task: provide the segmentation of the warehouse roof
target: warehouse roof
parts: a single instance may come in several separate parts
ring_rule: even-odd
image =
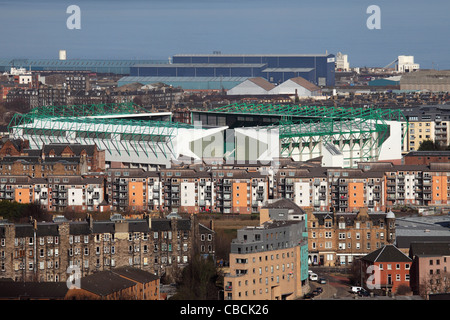
[[[324,53],[326,54],[295,54],[297,53],[289,54],[218,54],[215,53],[211,54],[175,54],[174,57],[190,57],[188,56],[197,57],[230,57],[327,57],[333,54]]]
[[[261,71],[264,72],[299,72],[303,73],[305,72],[309,72],[315,69],[313,68],[267,68]]]
[[[314,84],[305,79],[301,77],[290,78],[289,80],[307,89],[310,91],[315,91],[320,90],[320,88]]]
[[[251,68],[249,67],[257,68],[261,68],[267,65],[266,64],[240,63],[184,63],[174,63],[170,64],[136,64],[131,67],[146,67],[169,68]]]
[[[118,86],[137,81],[144,84],[151,84],[159,82],[176,87],[180,87],[186,90],[215,90],[230,89],[244,81],[250,77],[180,77],[158,76],[150,76],[148,77],[144,76],[138,77],[130,76],[126,76],[118,80]]]
[[[158,64],[167,63],[167,60],[152,60],[148,59],[138,60],[113,60],[91,59],[69,59],[65,60],[55,59],[0,59],[0,66],[13,66],[13,63],[16,67],[20,65],[21,67],[38,66],[67,66],[86,67],[90,67],[94,66],[99,67],[127,67],[132,66],[138,63],[153,64]]]

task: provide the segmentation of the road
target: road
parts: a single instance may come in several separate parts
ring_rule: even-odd
[[[350,284],[349,280],[346,276],[337,274],[329,274],[323,273],[325,274],[318,273],[319,278],[325,278],[328,282],[325,284],[321,284],[315,281],[310,281],[311,291],[318,287],[323,287],[323,292],[317,296],[312,299],[316,300],[327,299],[332,299],[335,297],[341,298],[344,297],[353,297],[353,294],[349,292],[350,288]]]

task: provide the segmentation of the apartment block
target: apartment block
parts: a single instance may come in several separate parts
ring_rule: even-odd
[[[69,221],[62,219],[52,222],[38,222],[34,220],[29,223],[18,224],[2,221],[0,225],[0,278],[12,279],[16,281],[66,281],[69,275],[69,267],[76,268],[82,277],[101,271],[113,271],[117,268],[129,266],[160,276],[165,275],[172,276],[174,272],[186,265],[194,251],[202,251],[202,254],[214,256],[215,249],[214,240],[214,232],[207,228],[200,228],[195,216],[184,218],[177,215],[170,215],[166,218],[151,218],[147,216],[142,219],[125,219],[113,215],[110,220],[102,221],[95,221],[90,215],[85,221]]]
[[[369,163],[363,164],[367,171],[378,171],[384,173],[384,197],[387,209],[397,205],[403,205],[407,204],[419,206],[440,205],[445,205],[449,203],[450,199],[450,163],[431,163],[428,165],[393,165],[389,163]]]
[[[445,105],[429,105],[431,106],[423,105],[425,106],[407,108],[403,110],[403,112],[408,120],[409,123],[408,132],[405,137],[407,140],[407,151],[414,151],[418,149],[423,141],[430,140],[444,147],[448,146],[450,143],[449,127],[450,123],[449,107]]]
[[[290,213],[286,207],[284,213],[278,212],[276,216],[270,213],[264,216],[271,219],[263,222],[258,227],[248,227],[238,230],[237,238],[232,241],[231,246],[229,274],[224,276],[224,300],[290,300],[298,298],[303,294],[307,284],[302,278],[302,254],[306,244],[305,229],[305,221],[303,215],[298,213],[291,213],[298,218],[288,219]],[[268,207],[269,211],[273,209]]]

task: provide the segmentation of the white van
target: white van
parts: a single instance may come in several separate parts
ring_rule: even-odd
[[[353,293],[357,293],[363,289],[362,287],[358,286],[352,286],[351,288],[351,292]]]
[[[318,275],[314,273],[311,273],[309,279],[310,277],[310,281],[317,281],[318,279]]]

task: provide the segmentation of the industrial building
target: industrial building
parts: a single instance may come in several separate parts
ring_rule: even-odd
[[[289,79],[278,85],[274,85],[262,77],[257,78],[250,78],[229,90],[227,92],[228,96],[239,95],[243,96],[246,95],[250,96],[259,95],[283,95],[295,97],[307,97],[321,95],[321,89],[312,83],[301,77],[297,77]]]
[[[174,55],[172,63],[160,64],[136,64],[130,68],[131,72],[130,76],[157,76],[180,77],[244,77],[249,78],[262,77],[272,83],[279,84],[291,78],[301,77],[319,86],[334,86],[335,56],[331,54],[274,54],[259,55],[255,54],[216,54],[182,54]]]
[[[89,71],[95,73],[107,73],[129,75],[130,73],[130,67],[136,64],[162,64],[168,62],[165,60],[153,60],[149,59],[137,60],[119,60],[97,59],[69,59],[65,60],[61,59],[0,59],[0,72],[9,72],[12,66],[13,67],[25,68],[30,71]]]
[[[412,72],[402,75],[400,82],[400,90],[426,90],[434,92],[446,92],[450,91],[450,70],[419,70],[421,71]]]
[[[149,85],[157,83],[163,83],[176,88],[180,87],[186,91],[199,91],[214,90],[219,91],[224,90],[228,90],[247,80],[247,77],[181,77],[159,76],[124,76],[118,80],[118,87],[133,83],[140,83],[144,85]]]

